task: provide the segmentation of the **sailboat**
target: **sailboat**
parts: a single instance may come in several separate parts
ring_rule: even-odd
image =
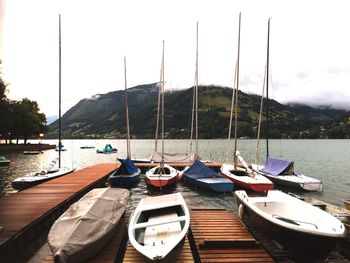
[[[275,157],[269,156],[269,139],[268,110],[268,102],[269,80],[269,47],[270,25],[270,19],[268,25],[267,55],[266,76],[266,140],[266,160],[264,165],[252,164],[253,170],[266,177],[276,184],[296,188],[300,190],[313,191],[323,191],[323,185],[321,181],[294,171],[294,161]]]
[[[61,167],[61,155],[62,147],[58,147],[58,159],[53,160],[52,162],[41,170],[34,172],[29,173],[21,177],[19,177],[12,181],[11,184],[14,189],[21,190],[41,183],[67,174],[75,171],[76,167]],[[57,145],[62,145],[61,140],[61,17],[59,14],[59,116],[58,120],[59,124],[59,144]]]
[[[236,68],[235,75],[235,86],[236,86],[233,90],[231,108],[231,112],[229,130],[228,140],[230,140],[231,134],[231,126],[232,120],[233,106],[235,106],[235,128],[234,132],[235,136],[234,145],[234,163],[223,163],[220,169],[222,175],[227,178],[234,182],[234,184],[248,190],[261,192],[273,189],[274,185],[270,180],[256,172],[250,169],[237,149],[237,135],[238,113],[238,101],[239,79],[239,69],[240,47],[240,38],[241,18],[241,14],[239,14],[239,21],[238,44],[238,51]],[[237,156],[240,161],[244,167],[238,167],[237,164]]]
[[[160,164],[146,172],[145,177],[146,181],[148,185],[161,188],[164,187],[176,184],[181,178],[181,173],[176,169],[165,163],[164,158],[164,40],[163,42],[163,47],[161,69],[161,79],[160,83],[161,87],[161,97],[162,103],[161,103],[162,137],[162,153],[161,157]]]
[[[191,184],[210,190],[217,192],[227,192],[233,190],[233,183],[228,179],[217,173],[197,159],[191,166],[187,166],[182,172],[185,181]],[[195,81],[195,98],[194,98],[196,121],[195,129],[196,141],[196,158],[198,158],[198,24],[197,22],[196,33],[196,58]]]
[[[111,186],[127,185],[131,185],[135,183],[139,180],[139,176],[142,171],[137,167],[135,165],[131,160],[130,141],[129,116],[128,111],[127,90],[126,71],[126,59],[124,56],[124,66],[125,88],[125,105],[126,123],[126,127],[127,149],[127,158],[121,162],[120,167],[113,171],[111,175],[109,176],[108,180]]]

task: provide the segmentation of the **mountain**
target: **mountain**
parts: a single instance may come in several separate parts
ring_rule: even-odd
[[[314,108],[304,105],[285,105],[273,100],[269,100],[269,138],[346,138],[350,132],[348,117],[349,113],[345,111],[325,108],[321,109]],[[125,138],[125,120],[124,91],[120,90],[96,95],[92,98],[82,100],[73,107],[62,116],[62,137],[67,138]],[[232,92],[231,88],[212,86],[199,86],[199,138],[227,138],[228,130]],[[141,85],[128,89],[128,97],[130,133],[133,138],[154,138],[155,134],[158,94],[158,84],[154,84]],[[165,138],[190,138],[192,98],[193,88],[183,90],[165,92]],[[238,137],[256,138],[256,133],[259,115],[261,96],[249,94],[239,91],[238,130]],[[56,138],[58,133],[58,120],[49,125],[49,132],[46,138]],[[263,112],[261,137],[265,136],[266,116]]]

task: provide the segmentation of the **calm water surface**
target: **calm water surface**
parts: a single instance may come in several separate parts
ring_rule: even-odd
[[[281,189],[287,191],[316,197],[321,200],[342,206],[342,199],[350,199],[350,175],[350,140],[269,140],[270,155],[295,160],[295,169],[307,175],[321,180],[324,185],[324,191],[320,193],[316,192],[298,192],[292,189]],[[62,163],[67,166],[76,165],[78,170],[95,164],[116,162],[116,157],[126,157],[126,140],[64,140],[63,144],[68,150],[62,153]],[[12,160],[9,167],[0,167],[0,197],[16,191],[11,186],[12,180],[29,172],[39,170],[59,154],[54,150],[48,150],[40,155],[25,155],[21,153],[0,153]],[[175,190],[183,193],[185,197],[188,196],[189,202],[195,205],[218,206],[223,206],[228,209],[237,209],[232,207],[232,194],[214,194],[189,188],[181,182]],[[198,145],[200,158],[215,161],[232,161],[233,141],[221,140],[199,140]],[[132,157],[137,158],[149,158],[154,150],[154,140],[131,140]],[[247,162],[256,162],[256,140],[244,139],[238,140],[237,147]],[[164,140],[165,151],[172,152],[182,152],[190,150],[189,140]],[[143,179],[139,184],[132,189],[133,195],[141,197],[149,192]],[[97,148],[103,148],[107,142],[118,149],[118,153],[105,155],[96,153]],[[260,163],[264,163],[265,151],[265,142],[261,141],[259,155]],[[79,149],[84,145],[94,145],[95,149]],[[45,143],[56,144],[57,140],[46,140]],[[158,146],[161,150],[161,142],[159,141]],[[31,143],[38,143],[34,139]],[[195,141],[192,148],[195,149]],[[229,147],[229,154],[226,153]]]

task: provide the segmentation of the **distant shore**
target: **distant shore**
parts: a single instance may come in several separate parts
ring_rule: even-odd
[[[0,152],[11,152],[30,151],[40,151],[44,150],[55,149],[56,145],[48,144],[40,144],[42,143],[34,144],[28,143],[26,144],[0,144]]]

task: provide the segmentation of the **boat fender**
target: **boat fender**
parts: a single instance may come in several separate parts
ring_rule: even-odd
[[[244,212],[244,206],[241,204],[240,203],[238,210],[238,214],[240,219],[243,220]]]

